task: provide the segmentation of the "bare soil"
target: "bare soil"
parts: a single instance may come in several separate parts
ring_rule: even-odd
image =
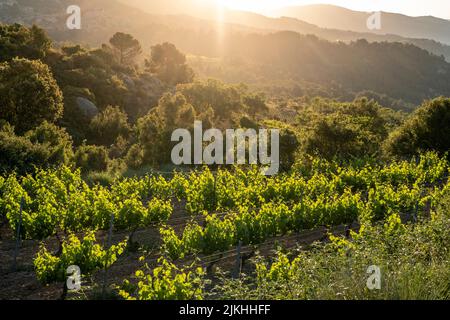
[[[33,261],[42,243],[49,250],[57,252],[60,243],[55,236],[41,242],[29,240],[22,241],[17,252],[16,263],[14,269],[14,258],[17,244],[12,231],[8,225],[0,227],[0,300],[55,300],[61,298],[63,284],[42,285],[37,279],[34,270]],[[112,299],[117,298],[114,294],[116,287],[122,283],[124,279],[133,279],[136,270],[143,266],[138,257],[145,256],[146,262],[150,267],[156,265],[159,255],[160,238],[158,227],[137,230],[133,235],[133,242],[139,244],[125,252],[107,272],[101,270],[88,279],[83,279],[83,289],[77,293],[69,293],[67,299]],[[328,232],[341,235],[348,233],[348,228],[357,229],[358,225],[354,224],[350,226],[341,226],[330,229],[323,227],[315,230],[302,232],[298,234],[273,238],[258,246],[243,246],[225,252],[207,256],[200,256],[201,262],[207,269],[208,276],[214,283],[215,279],[214,274],[217,267],[232,273],[240,272],[236,268],[247,274],[252,271],[252,265],[247,261],[255,256],[256,252],[263,256],[272,256],[275,248],[280,245],[285,248],[304,247],[318,241],[327,241]],[[182,203],[175,203],[175,212],[171,219],[172,225],[177,233],[181,232],[187,222],[192,219],[184,210]],[[119,243],[129,236],[130,232],[114,232],[112,236],[112,243]],[[99,232],[96,237],[100,243],[106,243],[107,232]],[[189,257],[176,263],[182,265],[191,263],[193,259]],[[106,296],[103,291],[103,285],[106,279]],[[196,221],[201,223],[202,218],[197,218]],[[239,266],[240,258],[242,262]]]

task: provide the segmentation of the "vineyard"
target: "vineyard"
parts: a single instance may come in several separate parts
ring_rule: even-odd
[[[42,286],[54,284],[64,288],[64,297],[67,293],[65,282],[67,268],[74,265],[80,267],[83,280],[92,291],[105,285],[101,278],[111,273],[106,291],[117,298],[134,299],[279,298],[297,299],[334,298],[389,298],[383,290],[378,296],[363,290],[365,269],[376,262],[390,272],[388,283],[413,281],[405,277],[407,267],[413,265],[418,269],[417,277],[429,280],[428,285],[434,284],[434,291],[427,294],[440,298],[449,298],[450,290],[436,285],[433,275],[439,273],[442,280],[449,284],[450,241],[448,161],[432,152],[410,161],[398,161],[387,164],[358,161],[345,164],[316,158],[290,172],[273,177],[262,176],[258,168],[229,168],[212,172],[206,167],[190,172],[155,173],[139,178],[120,178],[109,186],[89,185],[83,180],[81,172],[67,167],[51,170],[37,170],[35,174],[23,176],[11,175],[0,177],[0,217],[2,244],[17,244],[8,259],[2,259],[2,272],[11,275],[22,265],[32,264],[32,269]],[[320,270],[327,270],[338,285],[335,289],[325,285]],[[32,243],[34,248],[32,261],[23,261],[24,243]],[[120,266],[120,276],[114,273],[115,265]],[[155,235],[141,241],[140,235]],[[399,298],[412,293],[397,292]],[[77,297],[77,293],[69,293],[69,297]]]

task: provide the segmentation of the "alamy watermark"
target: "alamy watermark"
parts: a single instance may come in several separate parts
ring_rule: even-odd
[[[69,30],[80,30],[81,28],[81,8],[76,5],[72,5],[67,8],[66,13],[70,15],[67,19],[66,21],[66,25]]]
[[[366,283],[369,290],[381,290],[381,268],[375,265],[371,265],[373,266],[369,266],[367,270],[367,274],[370,274],[369,278],[368,278]]]
[[[72,265],[67,268],[66,273],[68,275],[66,283],[68,290],[79,291],[81,288],[81,270],[79,266],[75,265]]]
[[[371,14],[368,18],[366,22],[366,25],[369,30],[381,30],[382,26],[381,23],[382,25],[381,11],[379,11]]]
[[[203,126],[201,121],[194,121],[194,138],[189,130],[185,129],[177,129],[172,133],[171,142],[179,142],[172,150],[171,155],[172,163],[176,165],[207,164],[205,165],[224,164],[231,165],[235,164],[242,165],[246,164],[262,166],[261,172],[266,175],[274,175],[278,173],[279,169],[279,129],[259,129],[258,132],[254,129],[227,129],[224,134],[220,129],[209,129],[203,132]],[[204,148],[204,142],[210,143]],[[248,150],[248,163],[246,155]],[[269,153],[269,142],[270,144],[270,156]]]

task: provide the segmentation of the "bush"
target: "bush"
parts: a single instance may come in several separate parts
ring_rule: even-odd
[[[56,282],[64,282],[67,278],[67,268],[73,264],[79,267],[83,276],[89,275],[98,270],[111,266],[124,251],[127,241],[122,242],[117,245],[113,245],[110,249],[105,249],[96,243],[95,232],[90,232],[81,240],[73,234],[62,245],[62,252],[59,257],[52,255],[45,247],[41,247],[34,261],[34,265],[36,269],[36,274],[39,281],[45,284]]]
[[[205,273],[203,269],[190,267],[181,269],[172,263],[161,257],[158,262],[159,266],[151,270],[149,266],[145,264],[143,270],[136,271],[135,276],[140,280],[137,286],[133,285],[126,279],[119,293],[124,299],[131,300],[202,300],[204,293],[204,287],[206,283],[204,279]]]
[[[80,145],[88,137],[89,131],[89,126],[85,125],[90,122],[91,118],[84,112],[80,108],[77,102],[78,97],[84,98],[94,103],[95,106],[96,101],[95,97],[92,92],[88,89],[84,88],[79,88],[70,86],[66,86],[63,88],[64,102],[64,110],[62,119],[59,122],[65,127],[72,137],[76,145]]]
[[[251,95],[251,94],[244,97],[243,100],[244,103],[247,108],[250,115],[255,116],[258,114],[266,113],[269,109],[266,103],[264,96],[256,94]]]
[[[57,127],[56,125],[44,121],[40,126],[33,130],[28,132],[25,136],[34,144],[38,143],[42,145],[48,149],[50,153],[50,156],[48,160],[50,163],[61,164],[68,164],[73,158],[73,151],[72,149],[73,145],[72,140],[70,136],[65,129]]]
[[[83,172],[99,171],[99,172],[107,170],[110,160],[108,154],[108,150],[103,146],[85,145],[81,145],[77,150],[75,154],[75,163],[77,167],[81,168]]]
[[[170,160],[170,151],[167,147],[167,142],[170,141],[170,136],[167,131],[165,123],[163,119],[158,113],[151,112],[137,121],[136,129],[139,143],[143,150],[144,154],[144,162],[148,164],[160,164]]]
[[[8,126],[4,126],[0,131],[0,165],[0,171],[6,172],[17,171],[18,174],[25,174],[33,171],[35,167],[40,167],[47,168],[70,163],[73,159],[72,142],[69,135],[64,130],[50,123],[45,122],[34,130],[27,132],[25,136],[17,136],[13,131],[12,127]]]
[[[128,166],[134,169],[136,169],[142,166],[144,158],[144,153],[143,149],[140,145],[136,144],[129,149],[129,150],[126,156],[126,162]]]
[[[212,108],[216,117],[224,119],[229,119],[233,113],[239,113],[245,110],[246,108],[242,102],[242,88],[238,86],[230,85],[225,84],[217,80],[211,80],[211,79],[204,82],[197,81],[193,83],[186,84],[177,86],[177,90],[185,97],[187,102],[195,107],[197,114],[200,114],[206,111],[210,108]]]
[[[89,127],[90,131],[91,142],[101,145],[108,146],[112,145],[120,136],[127,138],[130,133],[131,129],[128,123],[128,118],[127,114],[122,111],[118,106],[108,106],[105,110],[93,118],[91,122]]]
[[[442,154],[450,150],[450,98],[445,98],[442,97],[425,102],[403,125],[391,134],[385,145],[385,151],[387,155],[394,156],[410,156],[415,155],[422,151],[434,150]]]
[[[329,160],[336,157],[340,159],[350,159],[356,157],[361,157],[378,155],[382,143],[388,135],[387,127],[388,121],[385,115],[386,110],[380,107],[376,102],[362,98],[350,103],[339,103],[327,101],[322,106],[321,101],[311,107],[321,110],[317,111],[304,112],[305,118],[310,117],[311,122],[303,123],[304,126],[309,126],[312,122],[312,127],[306,135],[307,136],[303,148],[306,153],[312,155],[316,154]]]
[[[117,176],[109,172],[97,172],[93,171],[93,172],[88,173],[86,177],[84,178],[86,182],[90,185],[100,185],[106,187],[108,187],[112,185],[117,178]]]

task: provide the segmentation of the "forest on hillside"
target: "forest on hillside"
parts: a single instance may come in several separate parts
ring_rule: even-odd
[[[200,44],[194,43],[199,53],[187,55],[168,39],[147,49],[133,34],[114,32],[99,47],[53,41],[42,27],[0,23],[0,290],[0,299],[137,299],[141,300],[184,299],[450,299],[450,181],[450,64],[443,58],[410,44],[366,41],[334,42],[290,31],[225,37],[219,58],[205,54]],[[195,120],[202,121],[204,128],[280,129],[280,174],[271,177],[263,176],[255,165],[175,165],[171,162],[172,134],[178,127],[193,132]],[[381,290],[368,290],[365,282],[367,266],[379,265],[386,276]],[[67,288],[67,267],[78,266],[83,276],[83,292]],[[209,37],[200,39],[207,48]]]

